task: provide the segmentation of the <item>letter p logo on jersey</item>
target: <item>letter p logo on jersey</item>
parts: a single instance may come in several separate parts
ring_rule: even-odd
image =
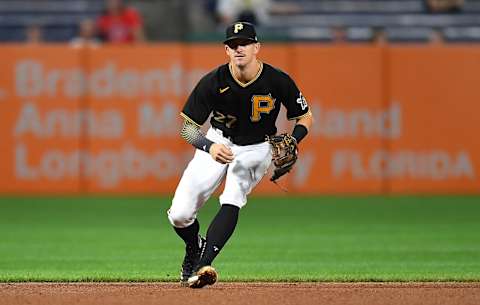
[[[260,121],[261,117],[261,113],[269,114],[268,113],[275,108],[275,99],[269,94],[267,95],[254,95],[251,100],[252,102],[252,113],[250,118],[252,122],[256,122]]]

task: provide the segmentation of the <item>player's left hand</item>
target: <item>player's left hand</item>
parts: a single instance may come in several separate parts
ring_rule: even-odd
[[[230,148],[224,145],[225,144],[219,144],[215,143],[211,145],[209,152],[213,159],[218,162],[224,164],[230,163],[233,161],[234,157],[233,153]]]
[[[268,137],[268,141],[272,148],[272,160],[275,168],[272,176],[270,180],[274,182],[284,175],[291,171],[292,167],[296,163],[298,156],[298,152],[297,143],[294,137],[288,134],[284,133],[282,134]]]

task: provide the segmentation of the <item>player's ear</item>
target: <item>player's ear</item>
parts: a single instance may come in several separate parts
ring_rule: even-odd
[[[227,57],[229,54],[229,49],[228,51],[229,48],[227,44],[224,44],[226,55],[227,53]]]
[[[260,48],[261,47],[259,42],[255,43],[255,54],[257,54],[259,52]]]

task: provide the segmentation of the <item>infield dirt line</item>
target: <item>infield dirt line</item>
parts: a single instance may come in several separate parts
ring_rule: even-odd
[[[435,305],[480,305],[480,283],[439,282],[413,283],[311,283],[265,283],[261,282],[243,283],[234,283],[218,283],[213,286],[197,290],[182,287],[177,283],[6,283],[0,284],[0,305],[40,304],[59,305],[97,305],[123,304],[127,305],[146,304],[155,304],[184,305],[192,302],[196,304],[241,305],[254,305],[258,304],[279,305],[290,304],[367,305],[398,305],[402,304]]]

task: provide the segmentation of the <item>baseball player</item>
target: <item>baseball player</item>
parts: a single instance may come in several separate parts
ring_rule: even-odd
[[[297,120],[291,136],[291,142],[299,143],[307,134],[313,120],[308,104],[289,75],[257,59],[260,47],[254,26],[246,22],[236,22],[226,29],[225,50],[230,62],[220,66],[203,77],[193,90],[180,115],[185,119],[180,135],[196,148],[196,152],[184,172],[177,188],[168,213],[168,218],[176,232],[186,245],[186,252],[182,266],[181,283],[192,288],[198,288],[214,284],[217,279],[217,271],[212,267],[212,263],[234,231],[236,226],[240,210],[247,203],[247,196],[267,172],[272,160],[272,149],[266,137],[275,135],[277,131],[275,123],[282,104],[286,106],[288,120]],[[225,187],[219,199],[221,207],[208,228],[206,239],[199,235],[199,223],[197,219],[197,213],[218,186],[225,179]],[[199,129],[211,115],[211,126],[205,136]]]

